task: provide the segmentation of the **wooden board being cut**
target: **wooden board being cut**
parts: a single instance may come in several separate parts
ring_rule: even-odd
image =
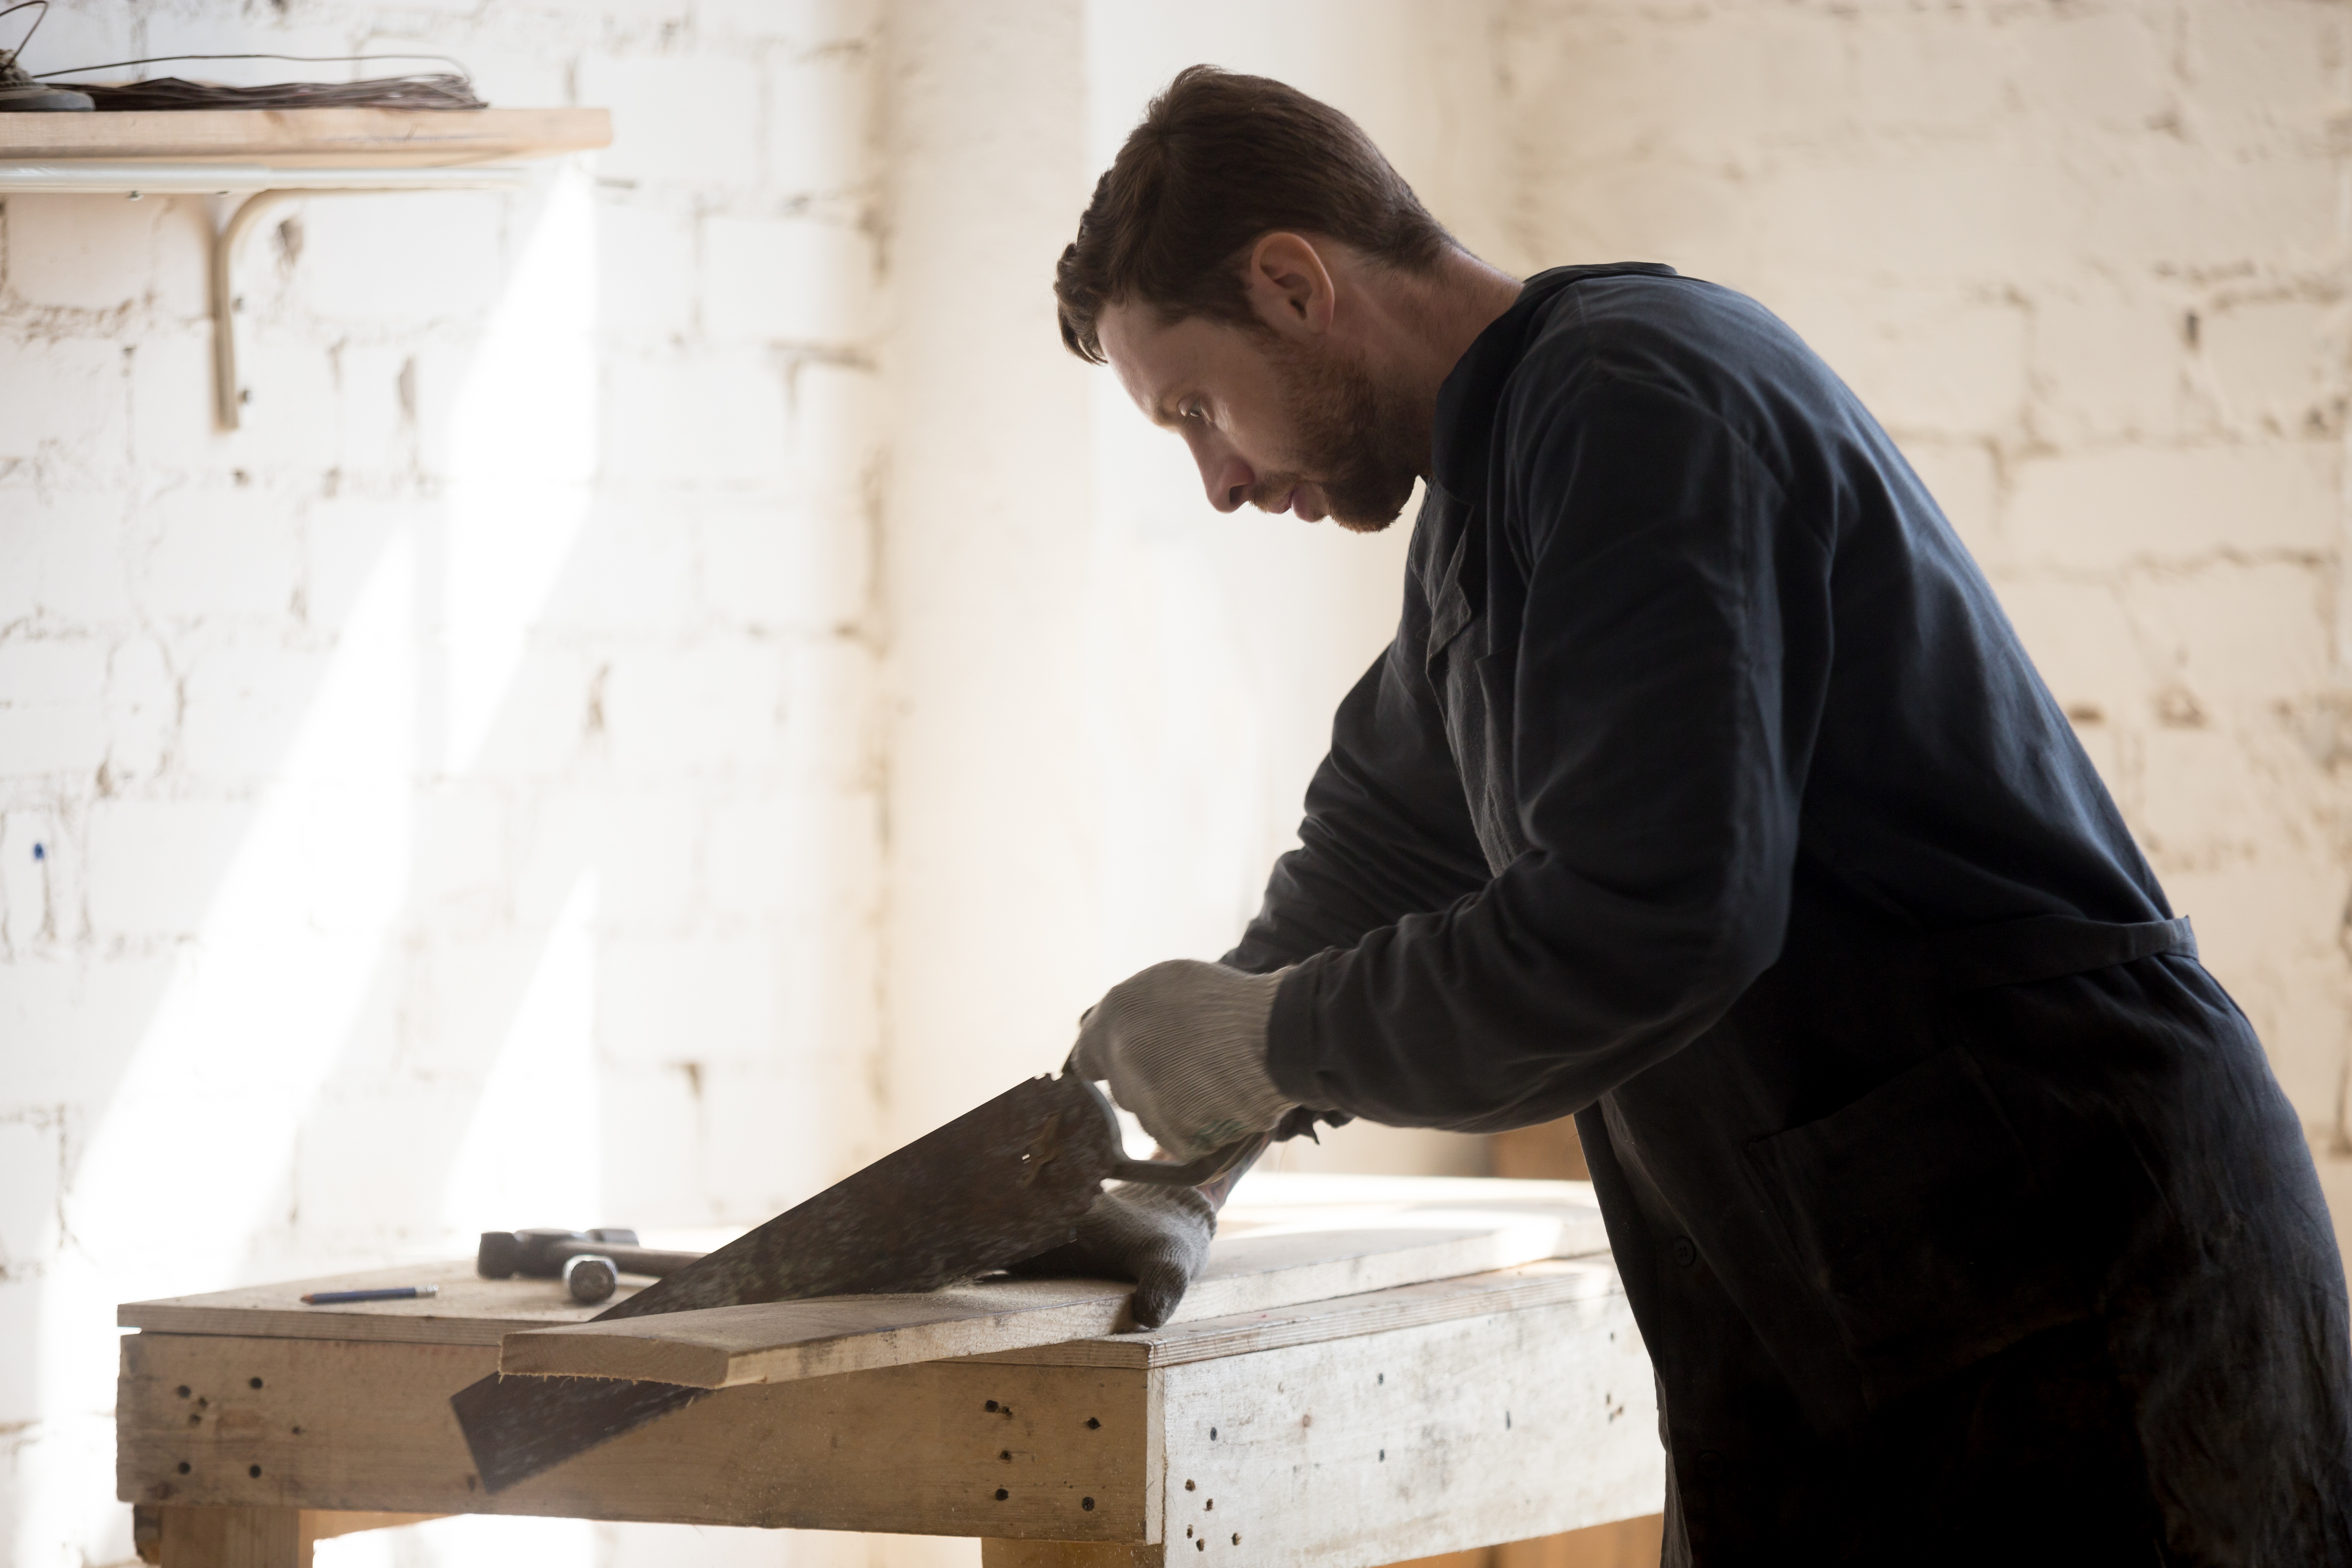
[[[1126,1286],[1098,1281],[990,1281],[919,1295],[835,1298],[716,1309],[512,1332],[504,1340],[499,1369],[505,1373],[634,1378],[711,1388],[788,1381],[927,1361],[1015,1351],[1111,1334],[1130,1327]],[[1250,1205],[1229,1211],[1204,1271],[1184,1299],[1172,1324],[1265,1311],[1606,1250],[1601,1218],[1582,1184],[1447,1183],[1442,1194],[1400,1187],[1396,1201],[1338,1205],[1317,1201],[1313,1185],[1256,1184]]]
[[[602,148],[613,140],[609,111],[600,109],[497,109],[461,110],[321,108],[288,110],[219,110],[0,114],[0,161],[109,160],[256,163],[269,167],[440,167]]]
[[[559,1280],[480,1279],[470,1261],[452,1260],[120,1305],[117,1325],[161,1332],[420,1343],[494,1345],[516,1330],[583,1322],[610,1305],[585,1306],[572,1301]],[[426,1284],[438,1286],[436,1298],[311,1307],[299,1300],[306,1292]],[[625,1300],[645,1284],[625,1281],[614,1300]]]

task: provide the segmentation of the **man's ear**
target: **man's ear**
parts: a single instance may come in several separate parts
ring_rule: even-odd
[[[1314,243],[1295,232],[1278,231],[1262,237],[1251,248],[1244,270],[1244,293],[1256,315],[1269,327],[1285,337],[1318,337],[1328,331],[1337,304],[1332,277]]]

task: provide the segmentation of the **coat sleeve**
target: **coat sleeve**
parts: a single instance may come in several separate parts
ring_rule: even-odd
[[[1352,948],[1367,932],[1419,911],[1441,909],[1477,890],[1489,879],[1433,697],[1418,659],[1405,651],[1421,644],[1414,627],[1427,619],[1417,584],[1409,584],[1404,623],[1398,637],[1349,693],[1336,714],[1331,748],[1308,787],[1298,847],[1277,859],[1262,907],[1224,963],[1264,973],[1328,949]]]
[[[1484,650],[1508,667],[1512,777],[1526,850],[1474,896],[1395,920],[1305,962],[1279,990],[1270,1028],[1270,1066],[1278,1083],[1299,1101],[1396,1124],[1488,1131],[1570,1113],[1686,1044],[1715,1022],[1778,954],[1785,931],[1803,778],[1826,681],[1830,553],[1825,536],[1790,516],[1780,484],[1724,421],[1669,385],[1590,371],[1580,377],[1524,377],[1552,391],[1506,405],[1502,435],[1512,454],[1501,537],[1526,584],[1525,613],[1512,646]]]

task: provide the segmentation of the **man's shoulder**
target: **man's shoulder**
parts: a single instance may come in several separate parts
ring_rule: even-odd
[[[1653,266],[1559,268],[1528,279],[1528,290],[1542,289],[1520,364],[1548,376],[1587,368],[1643,379],[1663,376],[1670,383],[1769,370],[1785,372],[1811,359],[1795,333],[1756,300],[1729,288]]]

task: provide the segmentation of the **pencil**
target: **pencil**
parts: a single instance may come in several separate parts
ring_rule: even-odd
[[[337,1304],[437,1297],[438,1286],[425,1285],[305,1293],[300,1299],[304,1303],[315,1305]]]

